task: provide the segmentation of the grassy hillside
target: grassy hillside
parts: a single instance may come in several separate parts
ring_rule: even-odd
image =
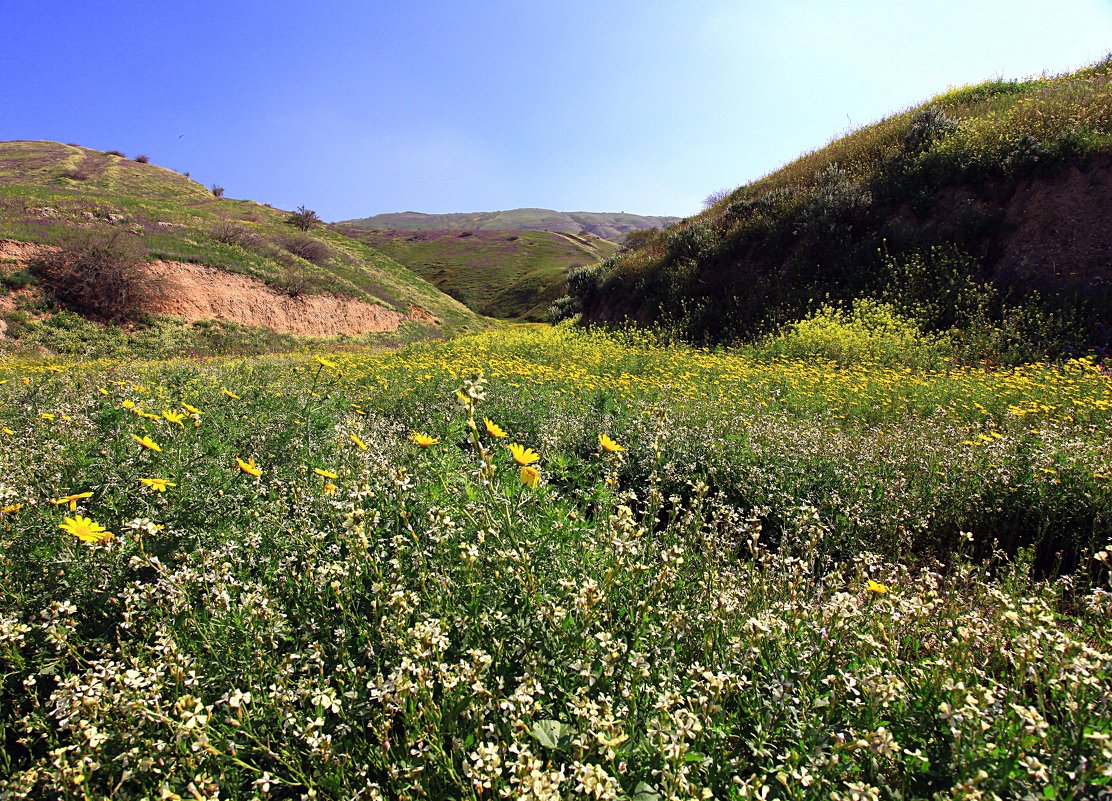
[[[145,258],[201,264],[256,278],[290,295],[329,292],[369,301],[406,313],[416,306],[441,321],[436,330],[448,333],[483,325],[473,313],[382,253],[319,224],[302,231],[286,223],[289,213],[250,201],[218,197],[184,175],[154,165],[72,145],[44,142],[21,141],[0,143],[0,237],[47,245],[64,245],[89,232],[114,233],[133,239]]]
[[[345,221],[345,225],[371,229],[412,231],[423,230],[544,230],[577,234],[587,233],[619,243],[629,232],[664,227],[679,220],[675,217],[646,216],[626,213],[559,212],[547,209],[524,208],[505,211],[446,214],[427,214],[416,212],[391,213]]]
[[[494,317],[535,321],[546,320],[550,304],[567,292],[567,274],[572,268],[593,264],[613,255],[619,249],[614,243],[586,233],[561,233],[540,230],[408,231],[367,230],[344,225],[343,231],[389,256],[478,313]]]
[[[564,308],[596,322],[625,319],[666,324],[696,342],[730,341],[761,336],[827,305],[863,298],[886,301],[930,330],[960,329],[984,337],[1002,329],[1007,337],[1030,337],[1033,351],[1061,351],[1069,345],[1108,346],[1112,319],[1112,231],[1107,214],[1112,197],[1112,65],[1107,61],[1071,74],[1023,81],[997,81],[952,90],[918,106],[845,136],[767,176],[735,190],[705,212],[669,228],[634,251],[617,254],[596,273],[577,282]]]

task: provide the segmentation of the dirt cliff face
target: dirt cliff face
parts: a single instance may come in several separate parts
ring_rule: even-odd
[[[149,312],[181,317],[188,320],[211,319],[270,329],[279,333],[321,337],[343,334],[353,335],[396,330],[406,316],[397,311],[356,299],[327,294],[301,295],[294,297],[277,292],[256,279],[188,263],[159,261],[149,265],[153,275],[162,281],[162,297]]]
[[[999,256],[994,265],[998,274],[1052,276],[1071,282],[1086,284],[1107,282],[1112,273],[1112,158],[1105,157],[1072,167],[1052,176],[1032,178],[1021,183],[1008,200],[1004,209],[1005,221],[1011,229],[1001,237]]]
[[[987,277],[1022,294],[1030,289],[1084,298],[1091,291],[1112,286],[1112,156],[1098,155],[1054,171],[1046,170],[1018,181],[990,180],[977,184],[944,186],[934,193],[927,210],[914,211],[910,202],[875,210],[868,223],[860,223],[847,235],[847,251],[863,264],[875,259],[879,242],[892,257],[900,256],[898,241],[913,249],[951,243],[979,258]],[[807,257],[808,243],[797,237],[786,242],[752,240],[741,243],[719,263],[695,265],[696,288],[704,302],[713,305],[735,296],[777,298],[780,288],[807,286],[818,292],[831,285],[826,266]],[[638,281],[629,281],[607,286],[585,305],[584,322],[652,321],[660,316],[652,290],[643,291]]]
[[[210,319],[250,326],[268,328],[279,333],[320,337],[394,331],[403,321],[412,320],[427,324],[436,320],[426,312],[414,306],[408,314],[361,300],[329,294],[304,294],[295,297],[278,292],[256,279],[203,266],[181,262],[158,261],[148,264],[152,279],[160,283],[159,300],[143,312],[176,316],[192,321]],[[10,240],[0,240],[0,258],[7,261],[0,269],[12,270],[24,268],[34,259],[52,249],[46,246]],[[0,309],[11,305],[8,298],[0,298]]]

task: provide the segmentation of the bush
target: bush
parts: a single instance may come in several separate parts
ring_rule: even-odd
[[[295,256],[318,265],[324,265],[332,256],[332,251],[325,243],[309,237],[289,236],[282,238],[279,243],[283,249]]]
[[[217,198],[223,198],[225,191],[224,187],[213,183],[211,190],[212,194]]]
[[[233,222],[229,220],[224,220],[215,224],[210,231],[212,237],[223,244],[236,245],[246,249],[257,250],[265,243],[261,236],[242,225]]]
[[[792,359],[825,359],[843,366],[874,363],[897,367],[929,367],[941,360],[945,354],[941,341],[923,334],[914,320],[900,315],[891,305],[868,299],[858,299],[848,311],[838,307],[825,306],[804,319],[791,324],[783,331],[759,344],[757,350],[768,356]]]
[[[134,161],[138,163],[147,164],[150,160],[147,155],[140,154],[135,157]]]
[[[126,158],[125,154],[118,150],[108,150],[103,152],[107,155],[114,156],[122,158]]]
[[[144,261],[145,252],[136,238],[119,231],[97,232],[76,236],[56,251],[40,259],[32,268],[42,284],[60,304],[76,312],[104,320],[123,320],[134,319],[160,300],[164,293],[164,283],[151,273]]]
[[[10,290],[19,290],[35,284],[35,279],[33,275],[24,270],[19,270],[14,272],[5,274],[0,277],[0,284]]]
[[[322,223],[322,221],[314,210],[309,209],[301,205],[296,211],[289,214],[286,219],[287,224],[291,225],[300,230],[306,231]]]

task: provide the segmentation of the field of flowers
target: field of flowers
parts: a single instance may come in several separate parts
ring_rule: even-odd
[[[559,329],[505,331],[386,351],[150,362],[0,363],[0,798],[723,799],[1100,798],[1112,785],[1112,436],[1112,379],[1088,359],[998,372],[959,367],[937,372],[767,359]]]

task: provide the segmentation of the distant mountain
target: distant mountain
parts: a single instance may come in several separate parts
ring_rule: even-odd
[[[679,217],[649,216],[624,213],[562,212],[547,209],[523,208],[505,211],[441,214],[428,214],[412,211],[382,214],[345,221],[339,224],[365,229],[414,231],[427,230],[451,231],[484,230],[517,231],[542,230],[571,234],[591,234],[602,239],[620,243],[629,232],[641,230],[666,227],[680,221]]]

